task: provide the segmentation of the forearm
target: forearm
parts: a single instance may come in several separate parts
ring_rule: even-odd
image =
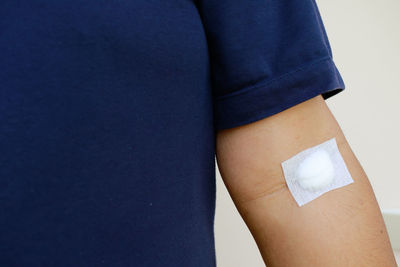
[[[372,189],[365,173],[352,151],[336,121],[321,97],[317,97],[274,116],[241,127],[219,132],[217,138],[217,161],[224,182],[237,208],[253,236],[266,263],[270,266],[396,266],[384,223]],[[303,150],[321,143],[336,136],[339,149],[355,183],[328,192],[307,204],[299,208],[286,185],[280,163]]]

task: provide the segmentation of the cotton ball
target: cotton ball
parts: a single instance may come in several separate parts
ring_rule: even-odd
[[[315,191],[319,190],[332,183],[334,176],[334,168],[328,153],[324,150],[317,150],[309,155],[308,157],[301,162],[297,171],[296,179],[302,188],[311,191]]]

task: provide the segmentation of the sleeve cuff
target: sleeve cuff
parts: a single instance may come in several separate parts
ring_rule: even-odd
[[[228,129],[250,123],[267,117],[273,115],[321,94],[326,99],[337,94],[345,89],[345,85],[341,76],[332,58],[329,56],[302,67],[271,80],[218,97],[214,100],[214,126],[216,130]]]

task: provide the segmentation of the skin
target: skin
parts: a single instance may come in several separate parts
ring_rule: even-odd
[[[218,131],[216,147],[217,164],[224,183],[235,205],[255,240],[266,266],[308,266],[341,266],[371,266],[390,267],[397,266],[384,222],[371,185],[366,174],[350,147],[341,129],[321,95],[311,99],[277,114],[242,126]],[[308,148],[323,142],[335,137],[339,150],[355,183],[328,192],[301,207],[294,200],[286,184],[280,163]]]

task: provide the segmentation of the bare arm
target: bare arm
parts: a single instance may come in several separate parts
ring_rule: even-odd
[[[325,266],[397,266],[378,204],[368,179],[360,164],[348,144],[337,122],[322,97],[318,96],[275,115],[240,127],[219,131],[217,135],[217,163],[224,182],[238,210],[252,234],[267,266]],[[352,176],[354,183],[328,192],[305,205],[301,207],[297,205],[286,185],[280,163],[303,150],[321,143],[336,136],[338,147]]]

